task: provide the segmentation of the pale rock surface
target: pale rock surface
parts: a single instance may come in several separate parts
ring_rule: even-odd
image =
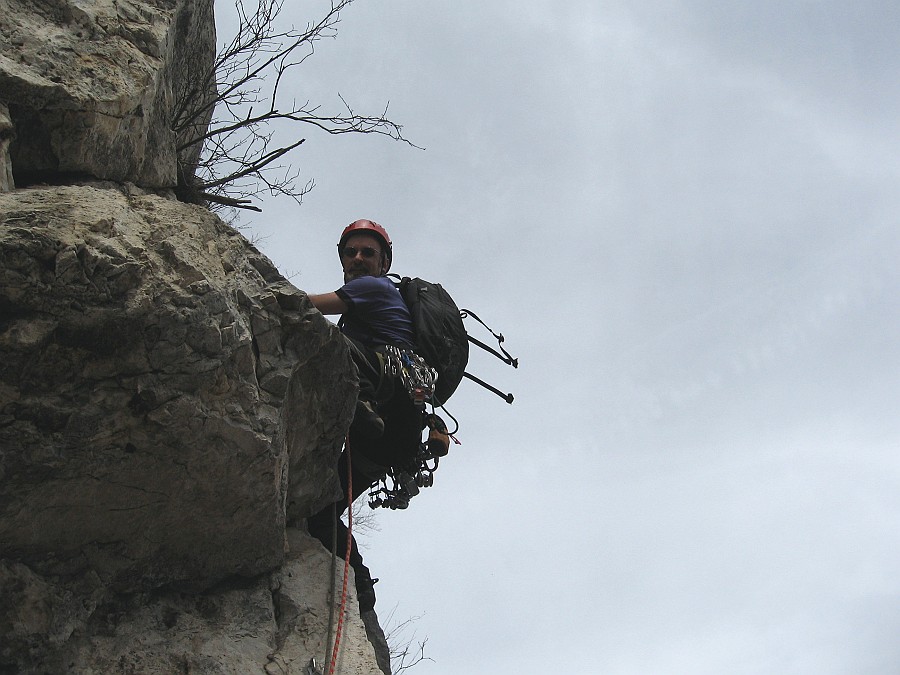
[[[0,192],[4,192],[12,190],[15,186],[12,171],[12,165],[9,153],[9,148],[14,130],[7,106],[0,102]]]
[[[332,566],[331,556],[318,542],[299,530],[289,529],[290,548],[283,566],[276,573],[249,579],[231,579],[202,594],[189,594],[170,590],[117,596],[97,605],[75,635],[32,660],[20,663],[17,671],[23,675],[46,673],[139,673],[143,675],[167,675],[184,672],[200,675],[225,674],[307,675],[312,659],[321,673],[332,651],[324,642],[337,625],[337,617],[329,613],[332,572],[336,593],[340,601],[342,565]],[[359,614],[349,610],[345,616],[335,672],[345,675],[381,675]],[[19,633],[23,624],[41,633],[66,630],[64,625],[54,625],[45,600],[50,586],[19,568],[19,594],[28,595],[17,617]],[[0,588],[8,591],[10,575],[3,575],[0,568]],[[351,609],[356,601],[351,591],[346,603]],[[63,601],[57,594],[52,600]]]
[[[0,0],[0,104],[7,105],[16,134],[10,150],[14,174],[26,177],[29,182],[60,174],[90,176],[152,187],[176,187],[180,140],[172,130],[176,102],[187,87],[200,87],[197,101],[209,100],[211,83],[206,80],[215,57],[215,29],[212,17],[213,0]],[[200,147],[194,146],[180,152],[185,171],[192,174]],[[209,114],[198,119],[198,129],[206,126]]]
[[[338,559],[333,567],[331,555],[323,550],[319,542],[300,531],[288,529],[290,543],[288,561],[272,578],[273,593],[278,619],[278,649],[272,656],[266,671],[269,675],[277,675],[299,672],[308,665],[311,655],[315,658],[319,668],[323,668],[332,655],[323,638],[337,629],[337,610],[332,617],[329,611],[331,589],[333,585],[337,608],[341,599],[344,561]],[[347,589],[346,608],[341,639],[334,672],[349,675],[382,675],[382,671],[377,667],[374,653],[358,611],[351,568]]]
[[[201,644],[229,643],[246,620],[230,612],[258,606],[257,619],[301,602],[273,599],[270,587],[317,586],[315,570],[303,570],[308,557],[285,559],[287,514],[298,522],[338,495],[334,468],[353,409],[357,382],[341,334],[238,233],[204,209],[126,187],[98,184],[22,189],[0,195],[0,593],[1,664],[38,663],[56,654],[83,664],[116,648],[114,638],[135,611],[134,621],[162,621],[213,602],[224,619]],[[180,652],[147,652],[134,672],[162,672],[173,663],[207,664],[208,672],[243,672],[229,663],[234,654],[209,655],[199,643]],[[308,645],[288,630],[283,654],[269,638],[242,642],[240,659],[282,654],[264,663],[286,664],[281,672],[294,672]],[[369,643],[365,657],[349,657],[347,668],[376,668]],[[312,620],[302,611],[296,620],[305,625]],[[305,546],[325,553],[318,541]]]
[[[234,573],[256,575],[282,562],[289,456],[299,467],[292,473],[291,507],[300,517],[334,496],[333,467],[351,411],[355,384],[346,350],[338,331],[238,233],[204,209],[154,196],[88,186],[19,190],[0,195],[0,425],[0,536],[5,552],[55,574],[69,574],[90,567],[124,590],[185,579],[202,586]]]

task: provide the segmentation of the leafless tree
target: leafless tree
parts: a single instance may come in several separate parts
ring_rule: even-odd
[[[425,656],[425,647],[427,643],[427,637],[420,641],[415,641],[415,631],[408,638],[406,634],[412,626],[420,617],[411,617],[393,626],[395,608],[389,615],[386,622],[388,626],[385,637],[390,650],[391,668],[393,675],[398,675],[424,661],[434,661],[429,657]]]
[[[352,517],[352,527],[353,535],[359,548],[364,551],[367,547],[367,538],[372,534],[380,531],[381,527],[377,517],[378,513],[377,511],[369,507],[367,501],[362,498],[358,498],[353,503],[351,507]],[[348,512],[345,511],[341,517],[345,524],[348,522]]]
[[[389,650],[392,675],[397,675],[409,669],[423,661],[433,661],[430,657],[425,657],[425,649],[427,638],[420,641],[415,640],[415,631],[410,635],[406,635],[420,617],[411,617],[399,622],[395,623],[396,606],[384,621],[388,628],[385,635]],[[380,527],[376,517],[377,511],[370,508],[364,499],[357,499],[352,506],[353,530],[359,546],[364,547],[360,537],[370,533],[379,531]]]
[[[325,112],[319,104],[294,100],[285,105],[279,98],[279,90],[295,68],[303,64],[314,52],[317,41],[335,36],[341,13],[354,0],[333,0],[323,17],[307,24],[304,29],[280,28],[278,20],[285,0],[251,0],[250,10],[243,0],[236,0],[235,5],[239,21],[237,33],[218,53],[205,78],[178,91],[173,127],[178,137],[181,162],[177,192],[184,201],[237,208],[261,210],[251,202],[265,192],[289,196],[298,202],[313,186],[312,180],[300,181],[299,171],[283,161],[306,140],[297,131],[300,125],[308,125],[329,134],[380,134],[413,146],[402,134],[402,127],[387,118],[387,104],[379,115],[359,115],[342,95],[338,112]],[[286,142],[275,138],[276,127],[289,129],[293,137]]]

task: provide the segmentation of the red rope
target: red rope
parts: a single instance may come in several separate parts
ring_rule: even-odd
[[[351,464],[349,440],[349,435],[345,443],[345,453],[347,465],[347,480],[348,520],[346,550],[341,598],[340,611],[336,633],[328,675],[334,675],[337,657],[341,640],[343,624],[346,607],[352,538],[352,504],[353,500],[352,491],[352,468]]]

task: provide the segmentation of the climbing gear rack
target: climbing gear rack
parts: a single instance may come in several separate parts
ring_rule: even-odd
[[[419,493],[421,488],[431,487],[434,482],[434,474],[438,467],[440,457],[448,455],[450,439],[459,444],[458,440],[448,432],[445,424],[439,416],[433,413],[425,415],[426,425],[429,429],[429,439],[419,445],[417,456],[412,464],[405,469],[391,468],[370,488],[368,501],[370,508],[406,509],[411,499]]]
[[[425,363],[424,359],[410,349],[401,349],[392,345],[386,345],[378,349],[383,362],[383,374],[389,377],[398,378],[414,403],[419,407],[424,409],[425,403],[431,399],[437,378],[437,374]]]

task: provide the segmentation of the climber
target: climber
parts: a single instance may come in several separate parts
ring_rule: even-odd
[[[414,340],[412,322],[408,309],[394,284],[386,275],[392,263],[392,244],[387,232],[381,225],[369,220],[357,220],[344,228],[338,244],[338,251],[344,274],[344,285],[335,292],[308,296],[313,305],[325,315],[342,314],[340,325],[359,375],[359,395],[348,437],[351,455],[353,497],[364,493],[392,467],[405,468],[413,463],[421,441],[423,413],[396,379],[384,375],[384,347],[389,346],[411,351]],[[348,506],[345,497],[307,519],[309,532],[323,543],[330,551],[333,547],[333,522],[337,522],[336,550],[341,557],[346,554],[346,529],[339,517]],[[374,582],[358,551],[355,540],[351,540],[350,562],[354,569],[360,611],[373,610],[375,602]],[[348,482],[346,447],[337,467],[342,489],[346,495]]]

